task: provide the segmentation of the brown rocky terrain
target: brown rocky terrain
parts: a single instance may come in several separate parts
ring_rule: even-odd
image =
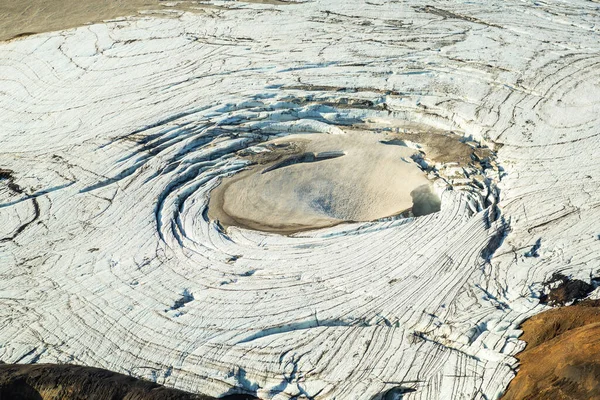
[[[520,362],[519,372],[510,384],[502,400],[571,400],[600,399],[600,300],[587,300],[574,305],[553,309],[534,316],[522,324],[523,334],[520,339],[528,343],[525,350],[517,356]]]

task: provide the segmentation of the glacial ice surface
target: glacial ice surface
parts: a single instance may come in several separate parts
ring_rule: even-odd
[[[0,144],[0,360],[10,363],[77,363],[144,377],[176,388],[213,395],[237,392],[254,393],[264,399],[376,399],[392,392],[410,399],[497,399],[515,373],[520,321],[544,309],[538,299],[542,282],[556,272],[586,280],[598,273],[600,202],[600,76],[599,3],[592,1],[454,1],[318,0],[287,5],[210,1],[215,7],[170,18],[143,16],[28,37],[0,44]],[[309,133],[339,134],[345,126],[371,124],[392,131],[403,123],[432,127],[498,149],[494,166],[475,179],[467,168],[455,168],[456,180],[448,173],[440,211],[422,217],[347,224],[288,236],[230,227],[226,231],[206,214],[211,191],[221,180],[249,166],[237,153],[279,136]]]

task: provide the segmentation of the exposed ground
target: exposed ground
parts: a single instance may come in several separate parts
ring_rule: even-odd
[[[187,11],[196,12],[216,7],[201,1],[189,0],[176,1],[154,0],[91,0],[87,1],[69,0],[29,0],[25,1],[13,0],[1,0],[0,5],[0,41],[12,39],[39,33],[74,28],[82,25],[126,17],[139,15],[139,13],[152,14],[164,17],[169,17],[171,11]],[[244,0],[243,3],[289,4],[283,1],[272,0]]]
[[[517,355],[520,362],[519,372],[511,382],[502,400],[590,400],[600,398],[600,300],[588,300],[575,305],[553,309],[534,316],[522,324],[523,334],[520,339],[528,343],[526,349]]]
[[[88,23],[134,15],[143,10],[158,10],[162,8],[159,0],[92,0],[88,1],[68,0],[29,0],[25,2],[17,0],[3,0],[0,4],[0,41],[20,36],[31,34],[76,27]]]
[[[291,136],[268,143],[261,149],[268,154],[257,153],[259,160],[280,152],[276,160],[266,163],[260,163],[248,171],[224,179],[220,186],[212,192],[208,215],[226,225],[236,225],[269,232],[290,233],[333,225],[346,221],[368,221],[390,216],[410,210],[416,201],[418,207],[429,207],[429,213],[439,210],[439,199],[430,189],[432,183],[411,157],[418,153],[417,149],[401,145],[391,146],[381,143],[387,136],[366,131],[342,131],[337,134],[316,134]],[[418,201],[418,187],[426,195],[430,193],[431,200]]]
[[[287,234],[331,226],[344,222],[371,221],[393,216],[423,216],[440,210],[441,203],[433,185],[440,191],[455,178],[463,179],[477,177],[483,182],[482,172],[487,168],[496,168],[492,149],[472,141],[467,143],[454,133],[433,130],[426,126],[403,127],[403,132],[382,132],[366,130],[377,127],[365,125],[363,130],[353,127],[334,128],[335,134],[319,134],[291,135],[262,144],[254,148],[241,151],[239,155],[251,163],[247,170],[223,179],[218,187],[211,192],[208,215],[211,219],[219,221],[223,227],[235,226],[282,234]]]
[[[217,400],[212,397],[194,394],[170,388],[148,381],[102,369],[73,365],[34,364],[30,365],[0,364],[0,400],[110,400]],[[229,400],[251,400],[255,397],[243,395],[231,395],[221,398]]]

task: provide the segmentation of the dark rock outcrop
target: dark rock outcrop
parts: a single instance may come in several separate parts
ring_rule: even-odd
[[[151,400],[214,400],[213,397],[190,393],[165,387],[156,383],[102,369],[82,366],[63,364],[0,364],[0,400]],[[232,395],[222,398],[229,400],[250,400],[256,398],[249,395]]]

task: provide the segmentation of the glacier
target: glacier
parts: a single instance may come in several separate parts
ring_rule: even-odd
[[[0,360],[9,363],[71,363],[109,369],[184,390],[216,396],[245,392],[265,399],[498,399],[519,367],[514,355],[523,348],[518,324],[548,307],[538,304],[543,282],[556,272],[588,281],[600,273],[600,158],[600,3],[593,1],[449,1],[339,0],[244,2],[210,0],[193,12],[171,12],[168,16],[140,15],[0,43],[0,344]],[[222,181],[248,168],[250,162],[239,154],[264,150],[264,143],[291,135],[338,134],[356,125],[382,133],[399,134],[421,129],[449,132],[467,142],[493,150],[494,156],[479,170],[445,161],[432,166],[440,181],[441,211],[418,217],[397,217],[349,223],[286,235],[222,225],[207,214],[211,193]]]

